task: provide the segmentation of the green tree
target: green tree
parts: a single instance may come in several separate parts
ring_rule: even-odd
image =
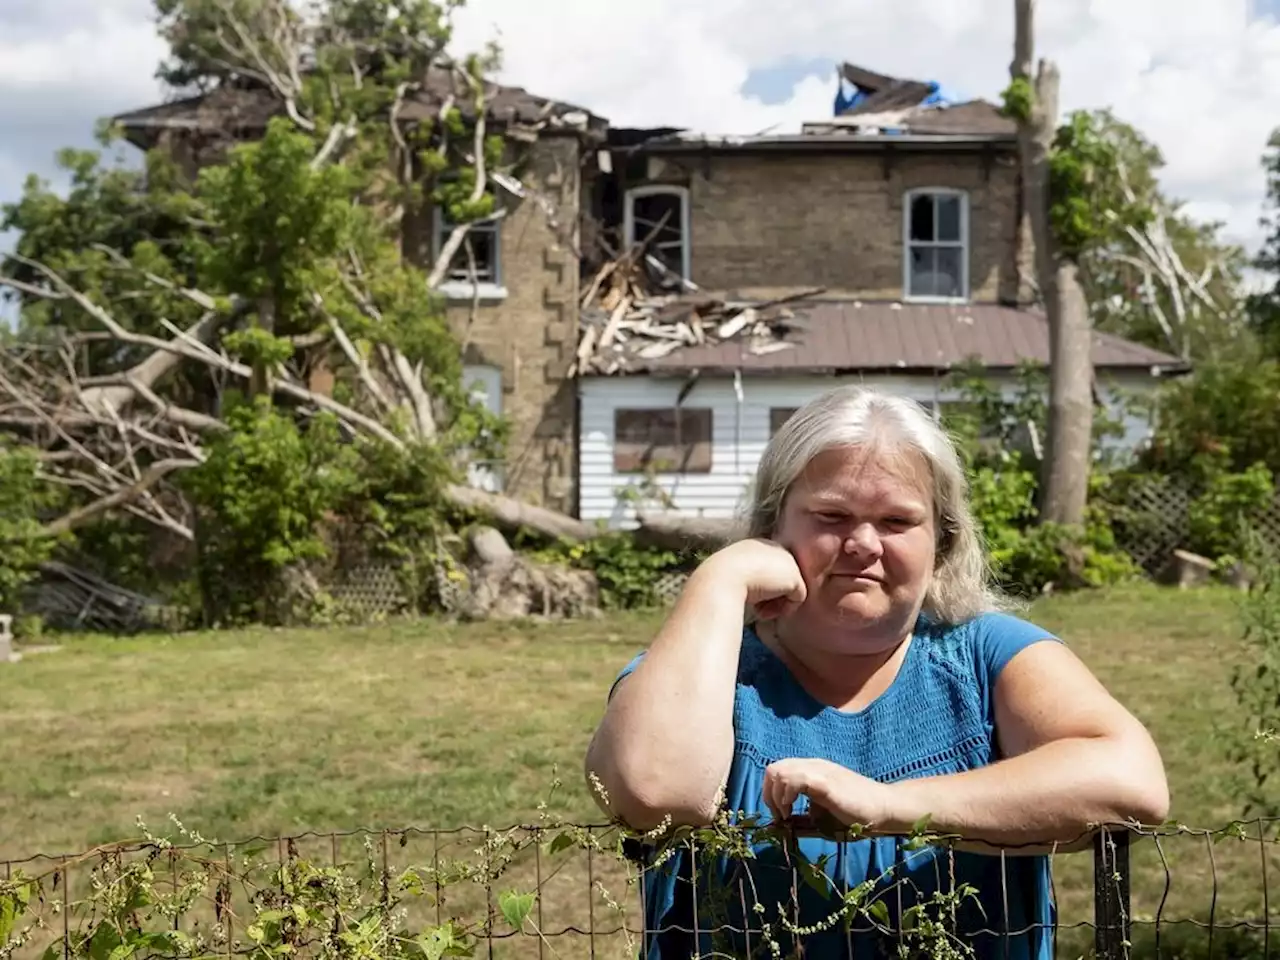
[[[1069,125],[1058,132],[1058,143],[1064,150],[1064,186],[1089,200],[1068,206],[1093,232],[1082,237],[1081,276],[1094,327],[1194,361],[1237,353],[1248,333],[1243,324],[1241,279],[1246,260],[1242,249],[1221,239],[1222,223],[1196,221],[1185,212],[1183,202],[1166,195],[1157,178],[1165,163],[1160,150],[1131,125],[1105,110],[1074,114]],[[1069,159],[1076,144],[1092,140],[1104,146],[1101,183],[1090,182],[1087,172]]]
[[[1270,283],[1267,288],[1250,297],[1248,307],[1250,325],[1259,337],[1269,355],[1280,358],[1280,128],[1272,133],[1262,160],[1267,180],[1266,204],[1261,222],[1267,233],[1262,246],[1253,265],[1270,276]]]
[[[476,220],[496,214],[491,176],[518,160],[519,149],[489,131],[483,76],[497,60],[492,50],[462,62],[444,59],[453,0],[323,0],[300,13],[288,0],[156,0],[161,32],[172,48],[160,74],[176,85],[206,92],[208,110],[247,98],[272,117],[250,143],[225,134],[168,132],[137,170],[111,157],[106,149],[120,132],[103,128],[104,150],[61,155],[73,185],[65,197],[35,179],[4,213],[3,226],[21,231],[14,255],[0,259],[0,286],[19,299],[18,351],[0,351],[0,385],[10,410],[37,411],[4,419],[0,426],[55,466],[46,475],[71,491],[66,526],[79,526],[122,509],[212,549],[230,539],[254,544],[259,561],[274,568],[285,555],[307,560],[314,526],[332,502],[375,517],[385,513],[351,505],[352,489],[394,498],[406,515],[441,514],[469,456],[495,457],[504,431],[462,388],[461,351],[437,288]],[[332,491],[319,464],[290,480],[271,469],[265,446],[278,441],[282,458],[299,453],[293,437],[328,436],[318,416],[330,421],[345,445],[324,447],[336,457],[361,450],[359,483]],[[419,258],[405,237],[430,204],[439,206],[455,227],[434,260]],[[300,506],[282,528],[277,511],[236,507],[256,484],[270,484]],[[405,110],[432,77],[445,77],[457,93],[428,109]],[[333,376],[332,390],[312,390],[309,378],[321,368]],[[238,395],[247,392],[262,402],[243,407]],[[196,505],[202,513],[198,532],[189,515]]]

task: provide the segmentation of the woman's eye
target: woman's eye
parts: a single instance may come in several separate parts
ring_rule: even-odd
[[[818,513],[817,516],[821,523],[839,523],[845,519],[843,515],[832,513]]]

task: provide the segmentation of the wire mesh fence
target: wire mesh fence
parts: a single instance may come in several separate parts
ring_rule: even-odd
[[[1183,828],[1101,830],[1072,853],[1047,853],[1053,912],[1048,923],[1013,905],[1028,902],[1024,849],[978,854],[931,842],[933,884],[903,856],[856,890],[841,883],[838,867],[825,894],[802,858],[771,863],[762,846],[738,858],[692,834],[675,846],[651,847],[604,825],[533,825],[501,830],[483,828],[368,830],[216,843],[188,834],[175,843],[153,838],[70,854],[44,853],[0,864],[0,958],[116,960],[234,957],[353,957],[615,958],[660,956],[802,956],[814,958],[897,956],[1266,958],[1280,948],[1272,933],[1280,918],[1269,889],[1280,863],[1280,821],[1256,820],[1209,831]],[[791,904],[764,905],[755,895],[764,872],[777,866],[791,870]],[[982,857],[992,888],[977,912],[964,904],[982,893],[957,882],[963,857]],[[672,901],[689,909],[658,909],[659,876],[676,878]],[[717,863],[706,871],[673,866],[685,852],[688,864]],[[781,845],[784,857],[803,849],[799,840]]]

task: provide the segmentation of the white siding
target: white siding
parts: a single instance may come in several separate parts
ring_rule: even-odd
[[[770,409],[798,407],[838,384],[856,382],[915,399],[926,404],[960,398],[953,390],[944,389],[942,380],[927,376],[889,375],[869,377],[742,377],[740,397],[732,377],[703,378],[682,402],[685,407],[711,407],[713,452],[711,472],[696,474],[658,474],[656,480],[680,514],[711,517],[735,516],[769,438]],[[619,502],[619,493],[645,478],[614,473],[613,465],[614,415],[616,410],[673,406],[683,384],[680,378],[633,377],[586,377],[580,383],[581,413],[579,443],[580,471],[580,517],[585,520],[607,520],[612,527],[634,526],[634,507]],[[1145,423],[1128,418],[1123,446],[1133,446],[1146,435]],[[1134,377],[1116,381],[1127,389],[1144,389],[1154,384],[1148,377]],[[1010,396],[1017,390],[1015,378],[998,375],[993,378]]]

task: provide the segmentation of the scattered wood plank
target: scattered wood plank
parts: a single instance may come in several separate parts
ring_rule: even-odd
[[[680,285],[680,292],[671,292],[670,270],[656,269],[644,252],[651,237],[598,270],[582,300],[578,345],[569,375],[616,374],[668,356],[681,347],[703,347],[739,341],[751,355],[766,355],[795,347],[804,329],[788,306],[823,294],[823,288],[806,289],[761,303],[736,303],[706,295],[694,285]]]

